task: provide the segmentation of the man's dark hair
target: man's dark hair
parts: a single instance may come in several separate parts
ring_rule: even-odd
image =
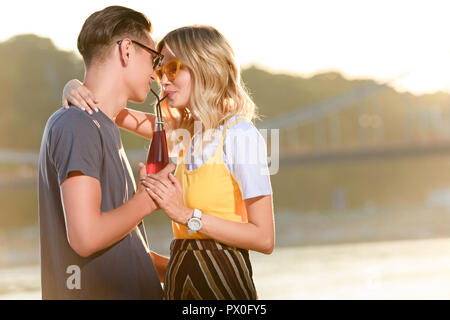
[[[94,59],[102,61],[108,48],[122,37],[132,37],[137,40],[143,40],[147,39],[146,33],[152,32],[152,25],[148,18],[143,14],[132,9],[120,6],[109,6],[102,10],[94,13],[86,19],[78,38],[78,49],[84,60],[86,66],[89,66]]]

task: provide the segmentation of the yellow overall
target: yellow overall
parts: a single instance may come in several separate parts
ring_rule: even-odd
[[[183,152],[182,161],[178,163],[174,176],[178,179],[183,191],[184,202],[187,207],[199,209],[204,213],[222,218],[227,220],[244,223],[248,222],[246,209],[239,186],[225,165],[223,157],[223,145],[226,132],[231,125],[238,121],[247,119],[236,119],[230,122],[224,130],[218,146],[212,157],[205,162],[200,168],[192,171],[187,170],[185,161],[187,152]],[[175,239],[208,239],[208,237],[197,233],[189,236],[187,227],[173,222],[172,226]]]
[[[171,244],[171,252],[164,283],[164,298],[168,300],[217,300],[252,300],[257,299],[257,294],[252,277],[253,273],[248,250],[228,246],[207,237],[199,233],[188,235],[188,227],[172,222],[174,239]],[[248,222],[246,208],[238,185],[224,164],[223,153],[223,144],[226,132],[232,124],[243,119],[235,119],[225,128],[218,146],[212,157],[196,170],[188,171],[185,162],[187,152],[179,156],[179,161],[175,172],[175,176],[182,186],[185,205],[190,208],[196,208],[209,215],[213,215],[227,220],[244,223]]]

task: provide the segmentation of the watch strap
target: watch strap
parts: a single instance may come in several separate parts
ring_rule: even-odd
[[[202,215],[202,212],[198,209],[194,209],[193,217],[196,218],[201,219]]]

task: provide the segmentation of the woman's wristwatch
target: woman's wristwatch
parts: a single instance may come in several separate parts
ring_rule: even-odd
[[[188,228],[189,235],[191,235],[197,232],[201,229],[202,225],[201,216],[202,218],[202,213],[200,210],[196,209],[194,209],[194,211],[193,216],[189,219],[187,224]]]

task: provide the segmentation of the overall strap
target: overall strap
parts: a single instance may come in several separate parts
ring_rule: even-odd
[[[227,125],[224,130],[222,136],[220,143],[221,144],[223,144],[226,134],[227,130],[235,123],[242,120],[248,120],[245,118],[238,118],[232,121],[228,124]]]

